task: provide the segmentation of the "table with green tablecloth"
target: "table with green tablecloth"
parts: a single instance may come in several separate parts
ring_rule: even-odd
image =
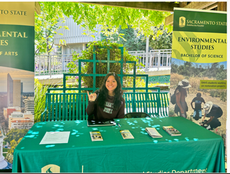
[[[172,172],[196,173],[215,172],[225,172],[224,161],[224,146],[222,138],[214,133],[182,117],[167,117],[163,118],[128,118],[114,120],[121,126],[110,126],[88,127],[86,120],[45,122],[39,122],[34,124],[15,149],[14,153],[13,166],[12,172],[75,172],[136,172],[141,173]],[[46,132],[55,132],[70,131],[68,143],[60,144],[39,144]],[[171,136],[163,130],[162,126],[172,126],[179,130],[183,135],[176,137]],[[145,127],[155,127],[163,137],[161,138],[151,138],[145,131]],[[100,131],[104,141],[91,141],[90,135],[90,131]],[[129,129],[135,139],[123,139],[119,130]]]

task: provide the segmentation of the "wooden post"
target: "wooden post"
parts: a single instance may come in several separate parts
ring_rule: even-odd
[[[217,10],[220,11],[227,11],[227,2],[218,2],[218,5]]]
[[[179,6],[182,8],[186,6],[187,6],[187,2],[179,2]]]

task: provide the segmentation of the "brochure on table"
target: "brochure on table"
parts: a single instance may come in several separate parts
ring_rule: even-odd
[[[40,143],[41,144],[53,144],[68,143],[70,132],[71,131],[64,131],[62,132],[46,132],[43,138]]]

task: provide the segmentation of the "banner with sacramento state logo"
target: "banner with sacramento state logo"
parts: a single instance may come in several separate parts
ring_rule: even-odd
[[[205,128],[223,137],[226,146],[226,130],[227,108],[227,12],[220,11],[202,10],[179,8],[174,8],[174,15],[173,31],[172,46],[171,72],[170,81],[170,93],[171,97],[169,109],[170,116],[179,116],[184,117]]]
[[[28,131],[34,125],[34,24],[35,2],[0,2],[0,85],[0,157],[0,171],[10,171],[12,167],[14,149]]]
[[[172,44],[173,42],[172,53],[172,57],[175,58],[186,61],[200,63],[205,63],[222,62],[227,61],[227,16],[225,12],[202,11],[187,10],[175,9],[174,18],[173,33],[173,37]]]

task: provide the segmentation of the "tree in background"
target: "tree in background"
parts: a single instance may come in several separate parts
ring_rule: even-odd
[[[171,73],[178,73],[178,65],[172,62],[171,67]]]
[[[183,65],[178,65],[174,63],[172,63],[171,68],[171,73],[175,73],[180,74],[184,76],[188,76],[193,77],[191,76],[198,77],[204,77],[213,78],[217,80],[223,80],[227,79],[227,71],[224,67],[224,65],[219,65],[219,63],[214,63],[206,65],[202,65],[194,64],[191,62],[189,62],[185,61]]]
[[[35,13],[35,55],[40,55],[38,54],[47,53],[49,56],[49,54],[52,50],[54,45],[54,36],[61,27],[62,29],[62,26],[58,27],[58,22],[64,22],[64,15],[62,11],[56,6],[55,8],[51,6],[52,5],[48,2],[41,2],[40,5],[41,10],[41,14],[39,14]],[[63,27],[66,29],[68,29],[68,27]]]
[[[10,141],[10,147],[11,147],[8,151],[9,154],[10,152],[13,156],[14,150],[19,143],[22,139],[22,136],[20,139],[19,138],[17,142],[15,139],[14,139]]]
[[[129,51],[145,51],[146,49],[146,38],[143,34],[139,34],[138,30],[136,30],[130,26],[127,27],[129,28],[123,29],[119,26],[117,33],[107,36],[106,35],[102,33],[101,36],[101,40],[105,40],[121,44]],[[152,33],[149,38],[149,48],[150,50],[155,49],[171,49],[172,47],[172,32],[168,32],[168,28],[164,28],[164,24],[159,27],[153,27],[152,32]]]
[[[54,48],[54,36],[57,32],[62,26],[57,27],[58,22],[64,22],[64,15],[61,10],[57,7],[55,8],[49,5],[49,2],[42,2],[44,3],[40,3],[41,10],[41,14],[39,14],[35,13],[35,55],[39,55],[44,53],[48,55],[47,61],[46,64],[47,65],[46,70],[48,71],[50,68],[50,54],[51,52]],[[68,26],[64,26],[65,29],[68,29]],[[60,40],[60,44],[61,43],[65,42],[62,40]]]
[[[28,129],[18,129],[14,128],[16,129],[12,129],[6,134],[6,138],[4,138],[4,141],[8,142],[10,144],[11,141],[13,140],[17,141],[21,138],[25,136],[25,135],[28,131]]]
[[[155,27],[153,31],[153,34],[151,34],[149,40],[149,44],[152,50],[153,49],[171,49],[172,47],[172,32],[169,32],[168,28],[165,28],[164,25],[159,26],[161,27]]]
[[[52,50],[53,46],[53,39],[54,35],[59,28],[57,28],[57,23],[64,20],[64,15],[68,17],[73,16],[73,20],[79,25],[83,27],[92,32],[96,32],[95,27],[96,29],[99,25],[104,35],[109,36],[117,32],[119,28],[124,29],[128,29],[130,25],[136,31],[140,34],[147,36],[151,36],[153,27],[160,27],[164,21],[165,17],[169,16],[171,14],[169,12],[165,12],[149,10],[145,10],[130,8],[115,7],[111,6],[95,5],[86,4],[82,3],[70,2],[39,2],[41,9],[41,15],[35,15],[35,36],[36,54],[43,53],[48,53]],[[168,24],[167,28],[172,32],[172,26]],[[160,34],[160,31],[155,34]],[[62,39],[62,45],[64,42]],[[68,29],[67,27],[64,28]]]
[[[159,26],[163,23],[165,18],[171,14],[170,12],[165,12],[149,10],[145,10],[130,8],[116,7],[112,6],[96,5],[72,2],[59,2],[53,3],[49,2],[54,8],[58,5],[58,8],[62,9],[63,13],[68,17],[72,15],[75,22],[85,28],[95,33],[95,29],[99,24],[105,35],[110,35],[117,31],[120,27],[123,29],[128,28],[129,25],[132,25],[132,28],[137,29],[142,35],[148,36],[152,33],[150,29],[154,26]],[[166,26],[172,31],[172,25]]]
[[[217,70],[216,79],[219,80],[223,80],[227,79],[227,70],[224,70],[224,65],[220,65],[220,66]]]
[[[16,147],[22,139],[22,137],[17,140],[17,141],[14,139],[10,141],[10,147],[11,147],[8,151],[7,155],[6,156],[6,160],[10,163],[12,164],[13,162],[13,154]]]
[[[104,40],[114,42],[120,44],[121,44],[125,47],[127,51],[134,51],[145,50],[146,48],[146,39],[143,34],[138,34],[138,31],[134,29],[130,26],[128,26],[128,28],[123,29],[120,27],[118,28],[118,32],[108,36],[104,35],[106,34],[101,33],[101,40]]]

